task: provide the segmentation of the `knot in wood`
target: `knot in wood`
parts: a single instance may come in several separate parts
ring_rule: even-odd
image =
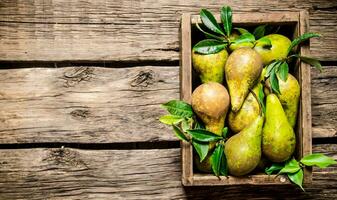
[[[76,109],[76,110],[71,111],[70,114],[72,116],[75,118],[85,119],[86,118],[89,116],[90,112],[89,110]]]
[[[93,74],[94,69],[89,67],[74,67],[64,73],[62,79],[66,80],[65,81],[64,87],[72,87],[79,83],[83,81],[90,81],[94,74],[94,72]]]
[[[141,70],[143,71],[139,71],[139,73],[132,79],[130,83],[131,87],[146,87],[153,84],[154,83],[155,75],[154,71],[153,70],[149,70],[145,71]]]
[[[42,160],[50,162],[51,165],[55,165],[67,167],[70,166],[70,167],[74,167],[82,169],[88,169],[88,168],[85,162],[80,159],[80,155],[76,152],[68,149],[62,148],[58,149],[52,149],[46,158]]]

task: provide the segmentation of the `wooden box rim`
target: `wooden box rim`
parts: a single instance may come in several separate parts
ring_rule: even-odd
[[[235,177],[231,176],[218,178],[210,174],[193,174],[193,150],[191,145],[186,142],[181,142],[182,164],[182,185],[187,186],[226,185],[274,185],[291,184],[285,176],[280,176],[260,174],[241,177]],[[297,153],[300,158],[307,154],[311,154],[312,149],[311,138],[311,111],[310,66],[300,61],[298,67],[297,78],[299,82],[301,89],[297,133]],[[200,16],[187,13],[183,13],[181,18],[180,37],[180,94],[180,99],[190,103],[192,90],[192,72],[191,49],[191,24],[201,23]],[[295,24],[295,30],[294,36],[300,35],[308,31],[308,11],[290,12],[285,12],[246,13],[235,13],[233,16],[233,24],[240,25],[277,24],[283,25],[286,24]],[[310,184],[312,181],[312,168],[304,168],[304,184]],[[304,43],[299,48],[299,52],[303,55],[308,55],[309,51],[309,43]],[[220,15],[215,15],[216,20],[220,23]]]

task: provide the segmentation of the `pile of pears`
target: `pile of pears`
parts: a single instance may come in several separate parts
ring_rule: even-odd
[[[226,48],[214,54],[200,54],[192,50],[192,62],[194,70],[198,73],[201,83],[192,93],[192,108],[200,120],[204,123],[206,130],[210,131],[221,136],[222,130],[227,125],[230,129],[231,135],[225,143],[224,153],[226,157],[228,170],[229,174],[236,176],[242,176],[251,173],[258,166],[262,159],[266,159],[272,162],[281,163],[291,158],[294,152],[296,144],[296,136],[294,130],[296,124],[300,94],[300,87],[298,82],[294,76],[289,73],[285,82],[279,78],[279,87],[280,93],[274,93],[270,86],[270,81],[268,77],[265,81],[266,69],[263,67],[275,60],[286,59],[288,49],[292,42],[286,37],[280,34],[272,34],[264,36],[271,41],[271,48],[265,48],[259,45],[258,40],[255,46],[240,45],[233,48]],[[210,154],[200,163],[197,153],[194,160],[195,164],[198,169],[203,172],[212,172],[211,159]],[[209,149],[214,148],[214,144],[209,143]]]

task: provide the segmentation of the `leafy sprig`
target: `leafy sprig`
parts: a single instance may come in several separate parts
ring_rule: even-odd
[[[291,53],[295,47],[299,45],[301,43],[308,40],[308,39],[316,37],[320,37],[320,35],[316,33],[305,33],[300,36],[292,41],[287,51],[287,56],[285,59],[281,60],[275,60],[271,62],[271,63],[267,65],[267,72],[265,76],[266,77],[270,77],[270,83],[272,91],[278,94],[280,94],[279,85],[279,81],[281,80],[285,82],[286,81],[288,76],[289,70],[288,62],[290,62],[291,58],[295,57],[308,64],[315,67],[316,68],[320,71],[322,71],[322,67],[320,63],[317,59],[308,57],[302,56],[299,54],[291,54]]]
[[[324,155],[319,153],[315,153],[317,154],[312,154],[305,156],[299,161],[293,158],[282,164],[278,163],[275,163],[265,169],[265,173],[269,175],[270,175],[277,172],[279,174],[287,174],[289,180],[298,186],[304,191],[304,189],[302,185],[303,181],[303,169],[307,166],[316,166],[322,168],[324,168],[337,163],[333,158]]]
[[[188,142],[193,146],[200,159],[200,162],[205,161],[204,160],[208,154],[211,154],[212,168],[214,174],[219,177],[221,175],[228,176],[228,171],[226,159],[224,153],[224,147],[225,141],[227,137],[228,131],[227,127],[223,128],[222,135],[220,136],[209,131],[205,129],[202,123],[200,123],[193,111],[191,105],[183,101],[177,100],[172,100],[168,102],[161,105],[171,114],[162,116],[159,120],[164,124],[171,125],[175,134],[177,138],[183,141]],[[215,145],[215,149],[210,149],[211,143]]]

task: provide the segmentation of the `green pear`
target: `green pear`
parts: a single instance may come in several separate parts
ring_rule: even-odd
[[[266,101],[266,116],[265,114],[266,120],[263,128],[262,137],[262,144],[263,154],[270,160],[274,162],[282,162],[288,160],[292,155],[295,149],[296,141],[296,137],[293,129],[289,123],[281,104],[278,98],[275,94],[268,94]]]
[[[224,123],[229,106],[230,102],[229,95],[226,88],[222,85],[218,83],[214,82],[210,82],[199,85],[193,92],[192,95],[192,100],[191,104],[193,109],[199,118],[204,122],[206,130],[207,130],[221,136],[222,134],[222,130],[224,127]]]
[[[251,124],[258,116],[260,111],[259,104],[258,100],[254,97],[254,95],[250,92],[244,102],[240,110],[237,112],[230,111],[228,115],[228,123],[229,127],[232,131],[236,133],[239,132],[247,126]],[[259,91],[263,89],[263,85],[261,83],[257,83],[255,87],[254,86],[253,91],[257,96],[259,93]]]
[[[240,132],[229,138],[225,144],[225,152],[229,173],[235,176],[240,176],[245,175],[249,173],[255,169],[258,165],[260,161],[261,157],[261,144],[262,130],[264,119],[262,115],[259,115],[250,125],[245,128]]]
[[[202,162],[200,162],[200,158],[197,153],[194,153],[194,163],[196,167],[199,171],[207,173],[211,173],[212,171],[212,159],[211,154],[212,156],[212,151],[209,151],[209,152],[205,158]]]
[[[253,87],[258,80],[262,70],[262,61],[260,56],[257,52],[250,48],[243,47],[236,50],[229,56],[225,66],[225,76],[231,99],[231,108],[233,112],[238,112],[240,109],[251,88]]]
[[[224,69],[225,64],[227,60],[228,56],[226,49],[224,49],[217,53],[213,54],[200,54],[194,51],[192,51],[192,61],[194,69],[198,72],[200,78],[202,83],[213,82],[223,83]]]
[[[271,34],[263,37],[256,41],[256,43],[254,49],[255,50],[261,55],[263,62],[264,66],[270,63],[271,61],[276,60],[281,60],[286,58],[287,57],[288,49],[291,44],[291,41],[286,37],[282,35],[278,34]],[[271,43],[271,47],[269,48],[265,48],[265,42],[262,41],[266,39],[265,38],[269,39]]]
[[[289,73],[286,81],[279,79],[279,84],[280,94],[277,94],[278,97],[281,103],[288,120],[288,121],[293,128],[295,127],[297,119],[298,109],[300,94],[300,87],[298,82],[294,76],[290,74]],[[268,78],[266,82],[266,87],[270,90],[270,83]]]

